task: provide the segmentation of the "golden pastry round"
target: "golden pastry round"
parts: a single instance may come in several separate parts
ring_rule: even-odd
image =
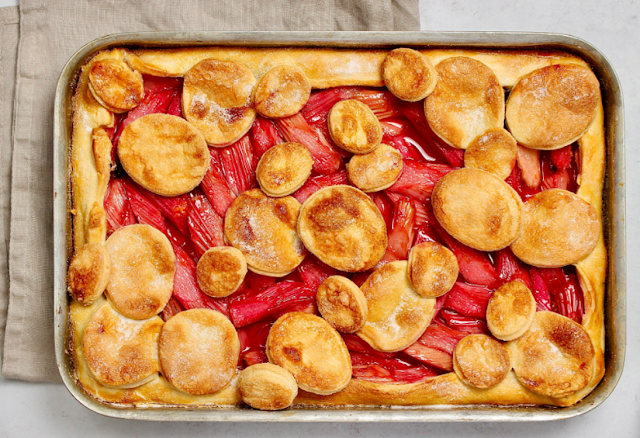
[[[291,194],[300,188],[306,181],[310,175],[314,161],[308,149],[300,143],[292,142],[286,142],[274,146],[267,150],[262,156],[256,168],[256,178],[261,188],[268,196],[279,197]]]
[[[328,116],[328,125],[330,134],[336,145],[347,151],[357,154],[364,154],[372,151],[380,145],[382,138],[382,129],[379,120],[370,108],[365,104],[356,100],[342,100],[334,105],[331,109]]]
[[[530,148],[545,150],[561,148],[574,142],[582,136],[596,117],[600,98],[600,87],[597,77],[588,67],[568,64],[547,66],[534,71],[521,78],[511,90],[506,106],[506,120],[508,128],[519,143]]]
[[[109,256],[106,249],[102,244],[96,243],[86,243],[80,250],[76,251],[69,266],[68,275],[68,290],[74,300],[85,305],[89,305],[102,295],[108,283],[111,270],[111,265]]]
[[[370,275],[361,288],[369,308],[368,316],[363,328],[357,332],[358,336],[364,340],[373,348],[379,351],[392,352],[403,350],[415,342],[423,333],[433,318],[435,309],[435,299],[422,297],[413,289],[407,275],[407,261],[396,261],[388,263],[375,271]]]
[[[150,319],[139,321],[126,318],[111,308],[108,302],[104,302],[95,312],[85,327],[82,342],[83,351],[86,362],[92,374],[99,383],[111,387],[132,388],[146,383],[155,377],[159,371],[158,356],[158,337],[164,322],[156,315]]]
[[[425,112],[429,125],[436,134],[447,143],[455,148],[466,149],[471,141],[488,130],[502,127],[504,123],[504,91],[492,70],[481,62],[467,57],[453,57],[444,60],[435,66],[438,75],[438,79],[435,89],[425,100]]]
[[[403,162],[401,154],[394,148],[386,144],[382,144],[370,153],[353,156],[347,166],[348,179],[357,187],[365,192],[371,192],[380,191],[388,188],[395,183],[400,176],[403,166]]]
[[[210,164],[210,153],[202,135],[189,123],[180,117],[164,114],[149,114],[130,123],[123,131],[118,143],[118,156],[125,171],[133,180],[151,192],[164,196],[177,196],[189,192],[200,184]]]
[[[464,166],[468,168],[475,168],[489,172],[504,180],[510,175],[516,162],[517,154],[517,143],[511,134],[503,128],[497,128],[489,130],[472,141],[466,150],[464,156]]]
[[[524,334],[530,326],[536,313],[537,304],[530,290],[521,281],[515,280],[501,286],[493,292],[490,298],[486,312],[486,319],[488,327],[493,336],[504,341],[510,341],[518,338]]]
[[[279,118],[291,116],[299,112],[307,102],[309,98],[311,90],[311,84],[305,73],[299,67],[291,65],[280,65],[272,68],[260,79],[254,88],[254,106],[257,112],[265,117],[274,118]]]
[[[368,312],[367,300],[358,286],[349,279],[345,277],[336,275],[328,277],[318,288],[316,298],[318,309],[323,318],[333,327],[340,332],[345,333],[354,333],[362,328],[367,318]]]
[[[303,390],[317,394],[326,395],[335,393],[346,387],[350,380],[352,372],[350,355],[342,338],[336,330],[329,325],[324,319],[311,314],[300,312],[290,312],[279,318],[271,327],[267,341],[266,351],[269,361],[289,371],[295,378],[299,387]]]
[[[435,217],[447,232],[464,244],[481,251],[497,251],[510,245],[518,236],[521,230],[523,205],[520,197],[511,187],[498,177],[482,170],[463,168],[446,174],[435,186],[432,195],[432,204]]]
[[[578,196],[565,190],[557,189],[550,189],[542,192],[532,197],[524,204],[522,233],[511,245],[512,252],[524,262],[534,266],[545,268],[560,267],[576,263],[589,255],[593,250],[600,237],[600,225],[595,208]]]
[[[256,409],[265,410],[280,410],[290,407],[298,393],[298,386],[294,377],[290,372],[279,366],[269,363],[261,363],[250,366],[242,371],[238,379],[238,390],[243,402]]]
[[[182,98],[182,106],[184,117],[196,127],[203,135],[209,145],[217,147],[222,147],[233,143],[240,139],[250,128],[255,118],[256,112],[252,107],[252,93],[256,80],[251,70],[239,63],[212,59],[205,59],[196,64],[184,74],[184,82]]]
[[[213,394],[224,388],[235,375],[240,351],[240,345],[237,333],[231,322],[219,312],[207,309],[191,309],[177,314],[168,320],[164,325],[160,335],[158,347],[162,373],[167,380],[180,391],[195,395]]]
[[[387,245],[387,235],[385,222],[379,210],[370,198],[358,189],[344,185],[337,185],[321,189],[308,198],[302,206],[298,220],[298,234],[307,249],[328,265],[342,271],[351,272],[365,271],[373,268],[385,253]]]
[[[505,347],[498,341],[486,335],[480,334],[476,334],[467,336],[458,342],[454,351],[453,360],[453,364],[454,370],[459,379],[466,384],[474,387],[483,389],[493,387],[499,383],[504,379],[511,368],[509,354]]]
[[[458,263],[454,254],[447,248],[435,242],[423,242],[413,247],[410,251],[408,261],[409,265],[408,270],[408,276],[414,289],[424,297],[438,297],[443,295],[449,291],[454,285],[457,279],[459,271]]]
[[[197,265],[196,274],[198,284],[204,293],[212,297],[219,298],[228,296],[235,292],[240,286],[244,280],[247,270],[247,265],[245,257],[238,249],[231,247],[214,247],[208,249],[198,261]]]
[[[413,102],[421,100],[428,96],[435,88],[438,77],[435,69],[431,62],[419,52],[415,50],[406,48],[400,48],[391,51],[387,54],[382,64],[382,75],[385,86],[397,97],[403,100]]]
[[[275,277],[285,276],[296,268],[305,259],[306,251],[296,231],[300,205],[293,197],[272,198],[268,197],[259,189],[253,189],[243,193],[234,200],[226,213],[224,226],[225,238],[232,246],[240,250],[245,257],[249,270],[259,274]]]
[[[88,75],[89,81],[88,86],[95,99],[103,106],[112,112],[119,113],[127,112],[140,104],[144,96],[144,91],[142,75],[137,71],[132,69],[124,62],[120,60],[110,59],[103,59],[93,63]]]
[[[134,319],[147,319],[159,313],[165,307],[171,296],[173,291],[175,268],[175,255],[171,244],[166,236],[156,229],[148,225],[138,224],[120,228],[109,237],[106,243],[106,247],[111,263],[111,273],[106,290],[107,297],[116,310],[128,317]]]
[[[595,367],[594,363],[595,351],[589,335],[581,325],[570,319],[553,312],[545,311],[538,311],[535,315],[533,323],[526,333],[514,343],[512,350],[512,360],[513,368],[517,377],[522,384],[533,392],[555,398],[567,396],[586,387],[592,377]]]

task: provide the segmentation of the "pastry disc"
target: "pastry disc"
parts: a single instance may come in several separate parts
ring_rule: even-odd
[[[452,172],[441,178],[434,188],[432,195],[432,203],[434,214],[439,222],[448,233],[464,244],[481,251],[497,251],[510,245],[520,234],[522,220],[521,219],[523,205],[520,196],[506,183],[494,175],[477,169],[464,168]]]
[[[262,190],[269,196],[277,197],[286,196],[293,193],[303,185],[310,175],[314,161],[308,149],[300,143],[290,142],[286,142],[274,146],[268,149],[262,156],[257,166],[256,173],[257,180]]]
[[[379,146],[382,139],[382,129],[378,119],[371,109],[365,104],[356,100],[342,100],[334,105],[330,111],[328,117],[328,123],[330,135],[334,141],[339,147],[355,154],[362,154],[370,152]]]
[[[502,344],[489,336],[481,334],[476,334],[467,336],[458,342],[454,351],[453,360],[454,371],[458,377],[466,384],[478,388],[489,388],[495,386],[504,379],[511,368],[510,360],[508,352]]]
[[[511,245],[512,252],[524,262],[537,267],[560,267],[576,263],[586,257],[593,251],[600,236],[600,226],[595,208],[578,196],[570,192],[559,189],[553,189],[544,191],[532,197],[524,204],[522,233]]]
[[[438,297],[443,295],[449,291],[455,283],[459,272],[459,268],[457,260],[454,254],[447,248],[435,242],[423,242],[413,247],[410,251],[408,261],[409,265],[408,270],[408,275],[412,285],[417,292],[424,297]]]
[[[292,197],[273,198],[267,197],[260,189],[253,189],[243,193],[235,199],[227,211],[224,226],[226,240],[233,246],[241,251],[245,257],[250,270],[259,274],[275,277],[285,276],[296,268],[303,260],[306,255],[306,251],[296,231],[296,227],[300,210],[300,204]]]
[[[89,72],[89,89],[97,101],[106,108],[111,111],[117,113],[127,112],[140,104],[144,96],[144,91],[142,75],[138,72],[132,69],[124,61],[113,59],[103,59],[93,63]]]
[[[530,290],[521,282],[516,280],[503,285],[493,292],[489,301],[486,313],[487,325],[493,336],[501,340],[506,341],[514,340],[521,336],[527,331],[533,320],[536,310],[536,302]]]
[[[182,391],[195,395],[213,394],[224,388],[235,375],[240,351],[240,345],[237,333],[231,322],[223,315],[217,311],[206,309],[191,309],[177,314],[166,322],[161,332],[159,342],[159,356],[163,375],[173,386]]]
[[[358,188],[365,192],[371,192],[380,191],[388,188],[395,183],[400,176],[403,168],[403,162],[401,154],[394,148],[386,144],[381,144],[376,149],[369,153],[353,156],[347,166],[348,178]]]
[[[245,403],[254,408],[262,410],[277,410],[284,409],[290,406],[298,393],[298,386],[295,379],[291,373],[283,368],[269,363],[262,363],[250,366],[242,371],[238,380],[238,389],[240,396]]]
[[[158,338],[163,322],[159,317],[155,316],[150,319],[140,321],[127,318],[121,315],[112,308],[108,302],[104,302],[95,312],[85,327],[82,341],[84,356],[91,372],[98,382],[104,385],[112,387],[130,388],[142,385],[156,376],[159,370],[158,359]]]
[[[251,71],[240,63],[210,59],[205,59],[195,65],[185,73],[182,100],[182,107],[185,118],[195,126],[203,135],[209,145],[219,147],[229,145],[240,139],[250,128],[257,112],[252,108],[252,93],[256,80]]]
[[[597,77],[588,67],[568,64],[547,66],[534,71],[521,78],[511,90],[506,107],[506,121],[510,131],[518,142],[530,148],[545,150],[561,148],[572,143],[582,136],[595,118],[600,100],[600,87]]]
[[[198,284],[204,293],[212,297],[220,298],[228,296],[235,292],[240,286],[244,280],[247,270],[247,265],[245,257],[238,249],[231,247],[214,247],[207,250],[198,261],[196,273]]]
[[[510,175],[516,162],[518,148],[515,140],[508,131],[502,128],[497,128],[488,131],[473,140],[465,152],[464,157],[464,165],[468,168],[475,168],[489,172],[504,180]]]
[[[387,264],[373,272],[361,287],[367,301],[369,311],[368,316],[363,328],[356,334],[378,351],[392,352],[403,350],[415,342],[423,333],[433,318],[435,309],[435,299],[422,297],[413,289],[407,275],[407,261],[395,261]]]
[[[137,224],[127,226],[119,229],[110,236],[106,243],[106,247],[111,263],[111,273],[106,290],[107,297],[117,311],[128,317],[134,319],[146,319],[158,314],[165,306],[171,297],[174,283],[175,265],[175,256],[171,244],[166,236],[156,229],[148,225]]]
[[[385,222],[379,210],[370,198],[358,189],[344,185],[337,185],[321,189],[308,198],[302,206],[298,220],[298,233],[307,249],[328,265],[345,272],[359,272],[372,269],[385,253],[387,245],[387,235]]]
[[[565,317],[553,312],[545,311],[540,311],[535,314],[534,320],[529,330],[517,341],[513,341],[512,356],[513,369],[522,384],[533,392],[555,398],[567,396],[587,386],[591,379],[594,371],[594,347],[589,335],[581,325]]]
[[[415,50],[406,48],[401,48],[390,51],[386,56],[382,65],[382,75],[385,86],[397,97],[403,100],[413,102],[422,100],[434,90],[438,77],[435,69],[431,62],[419,52]]]
[[[254,90],[254,106],[257,112],[265,117],[274,118],[279,118],[291,116],[299,112],[307,102],[309,98],[311,90],[311,85],[309,80],[303,71],[298,67],[291,65],[281,65],[272,68],[259,80]]]
[[[149,114],[138,119],[128,125],[123,131],[118,143],[118,156],[125,171],[133,180],[151,192],[164,196],[176,196],[189,192],[200,184],[210,164],[210,154],[203,137],[192,125],[180,117],[164,114]]]
[[[279,318],[273,325],[268,336],[266,350],[270,362],[280,366],[292,373],[300,388],[306,391],[323,395],[332,394],[341,390],[350,382],[352,372],[350,356],[345,344],[338,332],[334,329],[323,319],[317,316],[301,312],[290,312]]]
[[[354,333],[362,328],[367,318],[368,312],[367,301],[359,287],[346,277],[336,275],[327,278],[318,288],[316,298],[318,309],[323,318],[333,327],[340,332],[345,333]]]
[[[102,244],[96,243],[88,243],[75,253],[69,266],[68,275],[68,289],[73,299],[82,304],[89,305],[93,303],[97,298],[101,296],[105,289],[109,280],[111,269],[110,259],[106,249]]]
[[[467,57],[454,57],[443,60],[436,67],[438,81],[434,90],[425,100],[425,115],[433,131],[448,144],[458,149],[466,149],[471,141],[488,130],[503,127],[504,123],[504,91],[492,70],[481,62]]]

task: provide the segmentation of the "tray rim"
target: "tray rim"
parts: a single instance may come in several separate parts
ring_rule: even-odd
[[[615,70],[603,54],[587,41],[570,35],[544,32],[432,32],[300,31],[236,31],[232,32],[201,31],[197,32],[133,32],[107,35],[89,42],[75,52],[62,70],[56,89],[54,115],[54,313],[56,362],[65,386],[74,398],[89,410],[108,417],[161,421],[221,421],[308,422],[337,421],[341,422],[460,421],[544,421],[572,418],[588,412],[602,403],[611,394],[619,380],[624,366],[626,330],[626,282],[624,112],[621,86]],[[72,85],[79,67],[95,52],[115,46],[195,46],[199,45],[253,46],[368,47],[444,47],[497,49],[557,49],[569,51],[585,59],[594,69],[601,82],[605,112],[607,163],[604,191],[605,202],[603,219],[609,257],[605,304],[606,349],[605,354],[605,376],[597,387],[586,397],[575,405],[566,408],[544,407],[522,407],[474,405],[455,405],[338,409],[293,409],[275,412],[265,412],[242,408],[201,409],[179,408],[122,409],[98,402],[80,389],[70,373],[70,359],[67,353],[69,300],[66,290],[66,273],[69,254],[68,217],[68,155],[70,136],[69,111]]]

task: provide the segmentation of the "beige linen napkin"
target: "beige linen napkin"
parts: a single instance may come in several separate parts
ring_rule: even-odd
[[[0,343],[7,299],[9,303],[7,316],[2,371],[4,377],[37,381],[56,381],[60,379],[55,363],[53,344],[52,156],[53,104],[56,81],[65,63],[80,46],[98,37],[112,33],[138,31],[246,30],[419,30],[418,0],[227,0],[205,1],[117,0],[20,0],[20,35],[16,70],[17,13],[15,8],[0,10],[2,29],[1,53],[0,124],[2,212],[0,235],[6,255],[8,206],[10,196],[10,236],[8,254],[8,282],[5,256],[0,261],[3,276],[0,288]],[[13,109],[13,131],[9,131],[12,111],[11,101],[16,103]],[[16,77],[14,95],[12,71]]]

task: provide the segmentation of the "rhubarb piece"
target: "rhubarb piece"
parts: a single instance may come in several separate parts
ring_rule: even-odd
[[[316,315],[320,315],[314,297],[308,297],[285,307],[274,312],[270,317],[276,320],[282,316],[288,313],[295,312],[301,312]]]
[[[387,190],[398,193],[414,198],[423,202],[430,198],[434,187],[439,180],[454,169],[446,165],[418,162],[411,160],[405,160],[403,172],[399,179]]]
[[[352,378],[358,379],[367,380],[380,383],[386,383],[392,381],[392,371],[387,370],[380,366],[375,364],[369,364],[365,365],[352,365]]]
[[[233,144],[219,150],[220,161],[229,187],[236,195],[238,195],[257,186],[252,147],[248,135],[244,135],[242,138]]]
[[[428,222],[429,218],[429,214],[427,208],[423,203],[415,199],[414,199],[392,192],[387,193],[388,196],[395,205],[400,199],[404,199],[409,201],[413,206],[415,210],[415,220],[414,229],[418,229]]]
[[[522,180],[528,188],[538,188],[541,182],[542,173],[541,172],[540,151],[538,150],[530,149],[521,145],[518,145],[517,156],[517,163],[520,170]]]
[[[416,229],[416,235],[413,244],[415,246],[425,242],[434,242],[442,244],[442,240],[435,229],[428,223],[426,223]]]
[[[391,200],[386,192],[375,192],[369,194],[370,197],[374,202],[380,211],[386,224],[387,230],[391,230],[393,222],[394,210],[395,206],[393,201]]]
[[[452,310],[446,309],[442,309],[439,316],[447,326],[459,331],[474,334],[490,334],[485,321],[481,319],[476,318],[460,314]]]
[[[469,334],[452,328],[440,326],[436,324],[431,324],[417,342],[427,347],[442,351],[452,355],[457,343],[463,338]]]
[[[446,295],[446,299],[443,306],[448,309],[453,310],[463,315],[481,318],[485,318],[488,304],[491,294],[491,290],[481,286],[475,286],[460,282],[456,282],[452,289]]]
[[[404,350],[405,353],[418,360],[428,365],[447,371],[453,371],[453,360],[452,355],[437,349],[425,346],[418,341]]]
[[[395,357],[396,353],[389,353],[378,351],[374,349],[366,342],[356,335],[353,334],[341,333],[341,335],[349,351],[352,352],[364,353],[370,355],[380,358],[391,358]]]
[[[312,255],[308,255],[302,263],[298,266],[297,270],[304,284],[309,288],[313,290],[317,290],[318,286],[329,277],[338,274],[337,270],[329,266]]]
[[[380,262],[381,263],[398,260],[406,260],[408,256],[414,236],[415,212],[415,208],[410,201],[405,198],[398,200],[395,205],[394,216],[391,230],[388,235],[388,244],[386,252]]]
[[[277,144],[284,142],[272,121],[269,120],[260,116],[257,116],[251,128],[251,138],[254,149],[254,153],[258,161],[266,151]]]
[[[545,283],[550,294],[551,299],[554,304],[553,307],[556,312],[573,320],[580,323],[582,319],[583,299],[583,295],[576,277],[574,273],[568,274],[561,268],[553,268],[541,269],[533,268],[541,276]]]
[[[406,133],[409,123],[407,119],[401,118],[391,118],[384,120],[380,121],[381,129],[382,127],[383,136],[382,143],[388,143],[393,137],[400,136]]]
[[[385,90],[362,88],[357,88],[353,90],[353,95],[351,98],[359,101],[367,105],[371,109],[378,119],[382,120],[387,118],[396,117],[402,114],[400,110],[402,104],[399,99],[394,96],[391,92]]]
[[[190,239],[188,233],[186,236],[180,232],[176,226],[172,222],[164,220],[167,230],[166,234],[170,241],[171,241],[172,245],[180,247],[192,260],[197,260],[198,256],[196,252],[193,244]]]
[[[220,217],[224,217],[227,210],[236,196],[229,186],[224,176],[218,150],[213,148],[209,148],[211,159],[210,166],[203,179],[200,186],[209,200],[215,211]]]
[[[399,360],[395,358],[384,358],[377,356],[369,354],[351,351],[350,353],[352,365],[357,366],[363,365],[376,364],[388,370],[401,369],[406,369],[411,367],[411,365],[403,361]]]
[[[167,235],[167,230],[164,219],[159,209],[144,196],[135,183],[134,183],[127,178],[122,180],[132,209],[139,223],[150,225]]]
[[[528,269],[525,264],[516,257],[508,247],[499,251],[494,254],[495,266],[499,276],[503,283],[507,283],[515,280],[519,280],[532,291],[533,287]]]
[[[427,378],[434,377],[440,374],[434,370],[424,367],[420,366],[418,367],[413,367],[401,370],[394,370],[393,375],[393,380],[398,383],[406,384],[420,382],[426,380]]]
[[[531,267],[530,273],[532,284],[532,288],[530,289],[536,301],[537,305],[537,311],[552,311],[555,309],[552,307],[550,294],[544,279],[540,273],[541,269],[539,268]]]
[[[263,363],[268,363],[268,358],[266,354],[266,350],[251,350],[241,354],[242,359],[244,363],[245,363],[247,367],[258,364]]]
[[[511,175],[505,179],[505,182],[511,186],[520,196],[525,203],[529,198],[540,192],[541,186],[539,185],[533,188],[527,186],[522,177],[522,173],[519,166],[514,166]]]
[[[189,194],[185,194],[173,197],[164,197],[151,192],[136,184],[136,189],[147,199],[168,219],[179,229],[182,234],[188,235],[189,231],[187,220]]]
[[[167,109],[166,113],[170,115],[173,115],[179,117],[184,118],[183,116],[181,102],[181,92],[174,96]]]
[[[161,317],[165,322],[178,313],[184,310],[176,298],[172,296],[169,300],[167,304],[161,313]]]
[[[197,195],[189,200],[188,222],[189,232],[194,245],[197,256],[200,257],[210,248],[224,245],[223,234],[224,236],[223,221],[215,212],[212,206],[207,199],[207,198],[201,195]]]
[[[383,140],[383,143],[391,146],[397,150],[401,155],[403,160],[425,161],[416,144],[413,140],[408,137],[402,136],[396,136],[391,138],[386,141]]]
[[[183,82],[183,78],[179,77],[162,77],[143,74],[143,80],[145,92],[145,96],[151,93],[151,94],[156,93],[167,90],[172,90],[181,89]]]
[[[568,145],[564,147],[556,150],[550,151],[550,160],[553,165],[560,171],[567,169],[571,164],[573,156],[573,145]]]
[[[314,164],[313,168],[317,173],[324,174],[328,174],[335,173],[343,164],[341,159],[337,152],[321,137],[309,126],[301,114],[297,114],[293,116],[276,120],[276,124],[279,130],[287,141],[300,143],[308,148],[314,160]]]
[[[371,275],[372,271],[366,271],[362,272],[356,273],[352,275],[351,280],[359,287],[361,287],[369,276]]]
[[[343,185],[348,184],[348,180],[346,172],[347,171],[341,170],[336,173],[329,175],[319,175],[309,178],[302,187],[291,195],[302,204],[314,193],[322,188],[334,185]]]
[[[125,226],[135,224],[137,221],[126,194],[126,191],[122,179],[113,179],[109,184],[107,193],[105,197],[104,204],[107,220],[108,227],[107,232],[108,236],[118,229]]]
[[[260,322],[252,324],[237,330],[238,336],[240,343],[240,351],[245,352],[251,350],[265,351],[267,339],[271,327],[274,321],[268,321],[266,322]]]

